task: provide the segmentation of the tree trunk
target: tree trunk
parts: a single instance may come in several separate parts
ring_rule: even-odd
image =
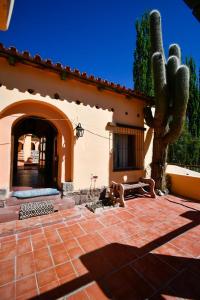
[[[165,191],[166,187],[166,181],[165,177],[166,165],[167,155],[168,149],[168,145],[163,143],[163,138],[162,140],[164,130],[160,129],[159,130],[155,129],[154,133],[153,152],[153,156],[152,163],[151,168],[152,166],[151,176],[155,181],[155,189],[162,190],[160,191]]]

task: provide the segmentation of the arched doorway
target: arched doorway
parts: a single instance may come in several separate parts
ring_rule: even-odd
[[[12,186],[23,186],[36,188],[37,187],[53,187],[57,186],[58,168],[57,143],[57,135],[58,133],[56,127],[50,122],[43,118],[40,118],[36,116],[31,116],[22,118],[13,126],[12,131],[12,135],[14,138],[13,167],[13,171]],[[19,150],[19,143],[23,143],[23,150],[20,146],[20,153]],[[35,144],[37,143],[39,144],[36,151]]]

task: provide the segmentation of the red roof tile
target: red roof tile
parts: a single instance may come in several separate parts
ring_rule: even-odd
[[[62,76],[62,72],[65,72],[66,77],[70,77],[74,79],[89,83],[95,85],[100,88],[123,94],[129,98],[136,97],[147,102],[151,104],[154,102],[152,97],[148,97],[138,91],[127,88],[118,84],[112,83],[114,82],[109,82],[100,78],[95,78],[94,75],[89,75],[85,72],[81,73],[78,69],[71,70],[69,66],[64,67],[59,63],[54,64],[50,59],[44,60],[38,55],[36,55],[33,58],[27,50],[21,53],[17,51],[16,47],[5,48],[0,42],[0,56],[3,57],[8,58],[11,56],[18,62],[24,64],[29,64],[33,67],[41,67],[57,73]]]

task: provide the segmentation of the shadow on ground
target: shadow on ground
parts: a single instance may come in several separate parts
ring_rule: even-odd
[[[112,243],[82,256],[79,258],[89,272],[60,286],[31,299],[56,299],[62,297],[75,291],[96,280],[96,282],[104,294],[109,299],[166,299],[164,295],[169,296],[190,299],[200,299],[200,291],[199,287],[200,279],[200,260],[194,258],[182,256],[176,256],[154,253],[155,249],[167,243],[174,238],[199,225],[200,223],[200,212],[196,211],[189,211],[181,215],[191,221],[191,222],[167,234],[156,239],[140,248],[128,245],[117,243]]]

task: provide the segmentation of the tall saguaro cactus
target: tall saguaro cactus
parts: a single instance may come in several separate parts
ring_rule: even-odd
[[[166,164],[168,145],[176,140],[181,133],[184,121],[189,95],[189,68],[185,65],[181,65],[181,54],[180,47],[176,44],[171,45],[169,48],[169,56],[166,62],[163,48],[161,24],[161,18],[160,14],[157,10],[153,10],[150,14],[150,30],[152,54],[152,63],[154,83],[155,99],[155,111],[154,116],[150,107],[145,107],[145,117],[147,125],[154,128],[153,155],[152,162],[152,170],[151,177],[155,180],[157,189],[163,191],[166,189],[165,178]]]

